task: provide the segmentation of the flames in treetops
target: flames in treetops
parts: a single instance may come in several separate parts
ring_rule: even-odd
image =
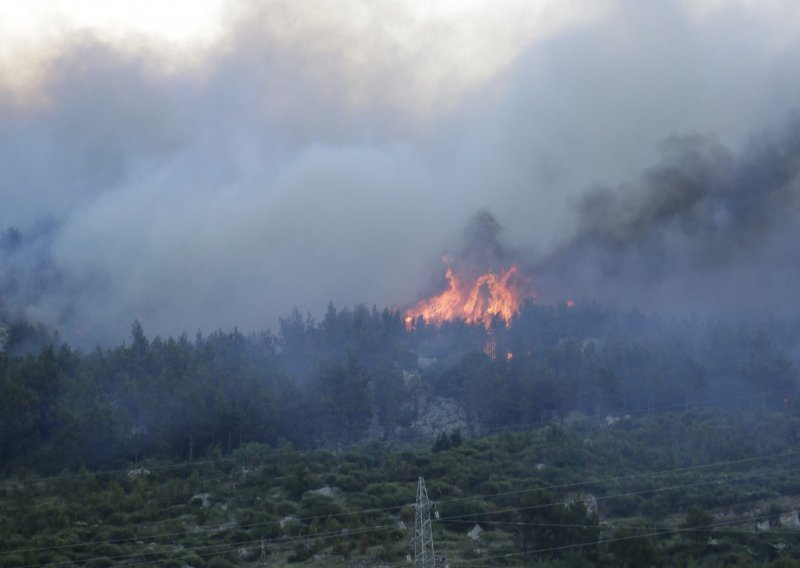
[[[406,312],[405,322],[408,329],[413,328],[415,322],[420,316],[427,323],[439,325],[447,321],[461,320],[469,324],[483,324],[488,330],[495,319],[502,319],[507,327],[518,312],[524,299],[536,299],[536,293],[532,288],[532,279],[521,273],[517,265],[513,264],[497,272],[491,270],[472,276],[465,273],[456,273],[445,257],[448,287],[437,295],[422,301]]]

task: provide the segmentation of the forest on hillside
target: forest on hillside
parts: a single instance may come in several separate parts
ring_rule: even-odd
[[[320,321],[295,311],[280,321],[279,331],[244,335],[237,330],[166,338],[148,336],[138,321],[133,324],[129,342],[84,353],[71,348],[45,329],[20,322],[7,325],[5,348],[0,355],[0,459],[4,471],[28,470],[49,472],[80,467],[101,468],[149,457],[192,459],[215,448],[226,455],[252,441],[273,446],[290,443],[297,449],[334,448],[373,439],[411,441],[421,436],[416,423],[427,402],[444,399],[457,406],[465,436],[475,436],[507,429],[534,428],[582,415],[599,422],[611,417],[704,407],[784,411],[797,407],[795,354],[800,336],[800,320],[767,319],[748,324],[689,318],[667,318],[592,304],[548,306],[527,303],[508,328],[499,320],[489,328],[457,322],[428,327],[421,318],[409,327],[398,312],[360,306],[348,310],[330,306]]]

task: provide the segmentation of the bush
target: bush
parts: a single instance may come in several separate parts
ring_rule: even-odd
[[[684,520],[680,525],[682,532],[688,539],[697,543],[704,543],[708,541],[711,535],[714,519],[712,515],[699,507],[695,506],[689,510]]]
[[[85,567],[88,568],[108,568],[113,566],[115,564],[110,558],[100,557],[98,558],[94,558],[86,562]]]
[[[416,498],[415,493],[411,486],[397,483],[375,483],[367,486],[364,492],[375,498],[375,506],[382,508],[394,507],[398,507],[415,502]]]
[[[225,558],[220,556],[214,556],[208,560],[205,564],[205,568],[235,568],[235,564],[231,562]]]
[[[105,557],[117,557],[123,555],[122,549],[118,546],[113,544],[107,543],[101,543],[94,548],[93,553],[98,556]]]
[[[308,493],[302,498],[301,505],[303,508],[303,516],[318,517],[327,517],[339,514],[342,510],[339,504],[331,497],[317,493]]]
[[[457,522],[449,523],[445,520],[441,521],[450,529],[459,531],[464,528],[463,522],[464,518],[479,523],[481,519],[481,515],[486,512],[486,505],[482,501],[472,500],[453,500],[455,501],[444,502],[439,505],[441,518],[446,519],[452,517],[458,517]]]
[[[627,517],[636,515],[642,498],[634,495],[621,495],[603,500],[603,514],[612,517]]]
[[[284,517],[290,515],[295,514],[297,510],[296,504],[291,501],[283,500],[276,503],[274,509],[277,514]]]
[[[6,568],[7,567],[9,568],[26,565],[25,559],[22,555],[16,554],[9,554],[0,556],[0,567]]]
[[[190,566],[194,568],[206,568],[206,561],[200,557],[193,553],[189,553],[181,556],[179,561],[182,567]]]
[[[293,553],[288,557],[289,562],[302,562],[310,558],[314,554],[314,550],[312,547],[308,546],[302,541],[297,541],[293,547]]]

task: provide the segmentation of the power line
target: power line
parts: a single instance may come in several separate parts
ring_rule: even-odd
[[[200,545],[192,547],[185,547],[183,551],[198,553],[198,551],[215,553],[231,551],[246,545],[267,544],[293,542],[297,540],[308,542],[335,537],[343,537],[358,536],[387,530],[392,528],[396,525],[377,525],[356,529],[331,531],[309,535],[283,536],[270,539],[254,539],[233,544],[227,543]],[[111,560],[123,560],[134,559],[145,554],[142,552],[110,557]],[[56,564],[54,563],[40,563],[21,566],[18,568],[39,568]],[[132,564],[125,564],[129,566],[138,566],[156,564],[163,560],[155,560]]]
[[[464,562],[470,564],[476,561],[480,562],[483,567],[490,567],[484,562],[488,560],[535,555],[578,548],[597,546],[612,543],[654,537],[659,537],[667,535],[704,529],[713,529],[720,527],[774,519],[779,518],[781,514],[775,514],[741,520],[741,519],[723,521],[706,525],[691,527],[677,527],[661,530],[653,530],[649,533],[617,537],[550,547],[527,551],[488,556],[478,560],[465,560]]]
[[[627,496],[631,496],[662,492],[716,484],[718,480],[714,479],[697,482],[681,484],[663,487],[624,492],[604,496],[596,497],[597,502]],[[485,516],[524,510],[529,510],[553,507],[563,505],[563,501],[555,501],[555,502],[519,507],[510,507],[491,511],[476,513],[469,513],[447,517],[440,517],[436,522],[442,522],[456,519]],[[745,475],[725,479],[726,482],[732,482],[739,481],[750,478],[761,478],[792,473],[800,471],[800,467],[790,469],[777,472],[762,473]]]
[[[800,452],[787,452],[778,454],[718,462],[694,466],[604,478],[597,478],[554,485],[547,485],[511,491],[456,498],[437,500],[439,505],[457,502],[483,500],[495,497],[518,495],[540,490],[551,490],[572,488],[592,484],[598,484],[643,477],[658,476],[674,473],[683,473],[691,471],[723,466],[728,466],[800,455]],[[197,533],[191,531],[150,535],[143,535],[122,539],[87,542],[49,547],[40,547],[0,552],[2,554],[63,549],[92,544],[115,544],[144,539],[157,539]],[[334,515],[322,515],[299,517],[292,519],[298,521],[311,521],[336,516],[350,516],[399,510],[413,504],[407,503],[390,507],[374,508],[338,513]],[[602,500],[651,492],[696,486],[713,483],[713,480],[689,484],[621,493],[599,497],[598,500]],[[248,529],[274,525],[282,522],[279,520],[247,525],[238,525],[238,529]],[[511,507],[492,513],[507,512],[531,508],[532,507]],[[220,529],[224,524],[210,527],[201,532],[212,533]],[[564,503],[559,501],[548,504],[538,505],[535,507],[556,506]],[[458,516],[437,519],[438,522],[461,518]],[[491,513],[474,513],[467,516],[479,516]],[[776,475],[784,472],[780,471],[768,475]],[[395,483],[405,481],[394,479]]]
[[[544,523],[534,522],[471,520],[451,520],[447,523],[452,523],[505,526],[512,527],[520,526],[527,527],[597,529],[602,531],[617,530],[632,530],[649,531],[658,530],[669,531],[674,529],[676,525],[659,525],[647,523],[642,525],[619,524],[621,525],[573,523]],[[739,523],[731,524],[744,524],[777,518],[781,515],[774,515],[742,518]],[[770,531],[794,534],[800,534],[800,530],[792,527],[772,527]],[[688,532],[704,530],[711,525],[701,525],[690,527],[681,527],[683,532]],[[721,532],[732,533],[753,532],[748,529],[722,529]]]
[[[740,519],[728,520],[710,524],[688,527],[641,527],[651,532],[646,534],[600,539],[591,543],[580,543],[547,548],[525,552],[491,556],[473,560],[469,559],[460,562],[472,563],[481,561],[481,566],[489,566],[483,560],[505,558],[540,553],[571,548],[589,546],[593,544],[598,545],[653,536],[661,536],[669,534],[699,531],[711,529],[717,531],[724,527],[765,521],[781,517],[780,513]],[[546,527],[575,527],[594,528],[602,530],[638,528],[640,527],[607,527],[599,525],[584,525],[545,523],[499,523],[517,525],[522,524]],[[244,545],[257,543],[256,540],[235,545],[219,545],[212,553],[217,554],[234,551]],[[350,534],[340,536],[348,537],[383,530],[392,526],[381,526],[373,528],[367,528],[354,531]],[[305,541],[311,541],[329,537],[331,533],[324,535],[316,535],[311,538],[304,538]],[[142,563],[132,564],[132,566],[152,565],[159,561],[149,561]],[[281,544],[286,544],[286,537],[272,541],[285,541]],[[445,549],[449,552],[459,552],[454,549]],[[732,528],[728,530],[722,532],[733,532]],[[742,532],[740,529],[734,532]],[[405,565],[402,561],[399,565]],[[196,548],[188,551],[193,552]]]
[[[752,462],[800,455],[800,452],[786,452],[767,456],[729,460],[707,464],[674,468],[652,472],[646,472],[603,478],[594,478],[578,481],[552,485],[544,485],[540,487],[467,497],[438,500],[437,503],[445,503],[472,500],[478,500],[492,497],[507,496],[527,493],[537,490],[544,490],[563,489],[595,484],[599,484],[634,479],[644,477],[654,477],[677,473],[681,473],[723,466],[739,465]]]
[[[295,537],[276,537],[265,542],[284,542],[288,540],[301,538],[306,541],[311,541],[334,536],[344,536],[362,534],[390,529],[395,525],[383,525],[360,529],[353,529],[342,531],[335,531],[313,535],[299,535]],[[598,500],[643,493],[661,491],[705,485],[716,482],[713,480],[665,487],[649,490],[622,493],[598,498]],[[191,551],[223,549],[223,551],[234,550],[245,544],[261,543],[261,540],[255,540],[231,545],[208,545],[189,548]],[[479,513],[482,515],[541,508],[563,505],[563,501],[555,502],[528,507],[514,507],[488,513]],[[741,476],[727,481],[734,481],[751,477],[766,477],[798,471],[800,467],[776,472]],[[674,529],[665,529],[650,534],[614,539],[607,539],[596,542],[599,544],[648,536],[672,532],[679,532]],[[767,516],[726,522],[715,526],[735,525],[770,518],[774,518],[779,515]],[[541,553],[580,546],[587,546],[592,543],[581,543],[581,544],[531,551],[525,554]],[[476,515],[457,515],[449,517],[440,518],[439,521],[450,521]],[[116,559],[124,559],[135,558],[143,553],[137,553],[113,558]],[[42,566],[47,566],[51,564],[32,564],[22,568],[36,568]],[[518,553],[513,553],[509,555],[499,555],[495,558],[501,558],[520,555]],[[159,561],[141,563],[133,565],[146,565],[155,564]],[[240,526],[240,530],[248,526]],[[691,530],[699,528],[693,526]],[[593,528],[602,528],[597,525]],[[548,526],[556,526],[554,523]],[[81,543],[85,545],[92,543]]]

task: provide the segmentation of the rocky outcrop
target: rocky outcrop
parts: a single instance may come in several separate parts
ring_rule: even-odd
[[[452,432],[458,430],[467,431],[466,415],[462,406],[452,399],[431,396],[423,399],[417,419],[412,423],[412,428],[420,435],[433,438],[444,432]]]

